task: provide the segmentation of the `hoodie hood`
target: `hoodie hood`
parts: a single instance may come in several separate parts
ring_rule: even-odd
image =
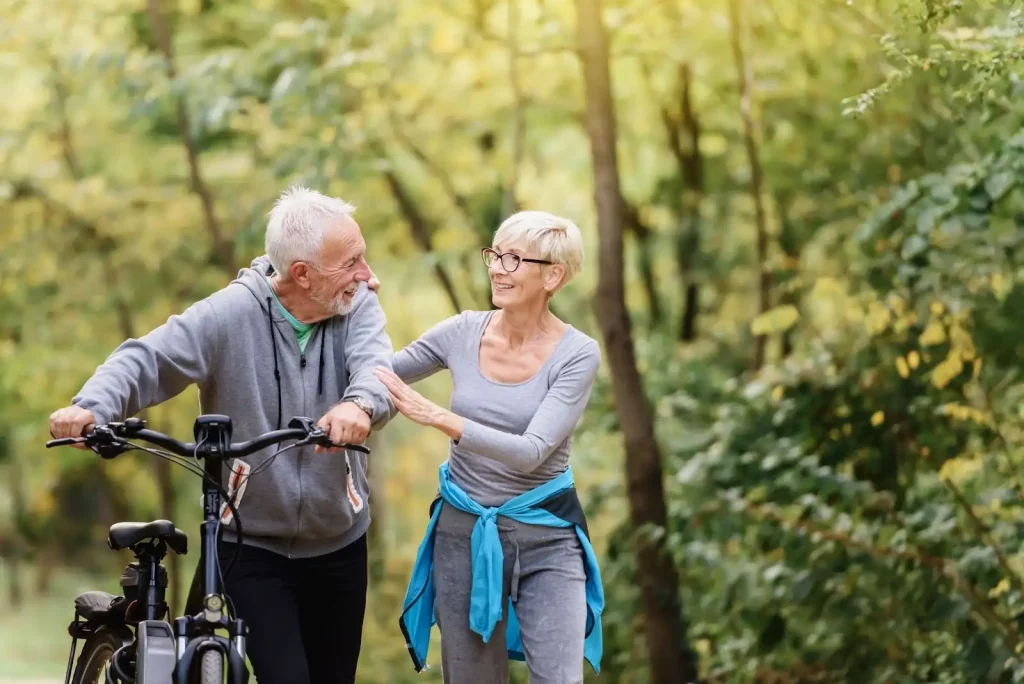
[[[240,284],[253,294],[267,318],[272,346],[273,365],[278,401],[276,429],[282,429],[283,412],[282,391],[279,356],[279,343],[290,343],[291,324],[283,313],[282,308],[270,284],[269,277],[275,272],[268,256],[264,255],[253,259],[248,269],[242,268],[233,283]],[[317,394],[322,397],[324,389],[325,336],[332,319],[327,319],[316,324],[317,328],[313,335],[320,337],[317,385]],[[300,366],[305,369],[307,361],[304,353],[300,353]],[[278,325],[282,323],[287,324],[288,330],[282,331]]]
[[[287,320],[277,306],[267,306],[267,297],[273,299],[274,294],[271,288],[269,278],[274,272],[273,266],[266,254],[253,259],[249,267],[240,269],[232,284],[239,284],[249,290],[260,304],[264,311],[276,321],[283,321]]]

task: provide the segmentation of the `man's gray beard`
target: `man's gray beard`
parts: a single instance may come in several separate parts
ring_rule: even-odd
[[[354,303],[354,299],[349,302],[345,302],[344,297],[344,292],[338,295],[330,301],[322,297],[319,292],[311,292],[310,296],[316,303],[340,316],[348,315],[351,311]]]

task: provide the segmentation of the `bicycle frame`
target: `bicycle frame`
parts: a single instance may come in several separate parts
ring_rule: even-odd
[[[228,620],[224,611],[225,605],[219,567],[217,534],[222,502],[218,485],[222,480],[224,456],[230,453],[231,437],[231,421],[221,416],[201,416],[195,421],[196,457],[202,459],[204,467],[203,490],[204,521],[200,524],[202,576],[202,611],[196,615],[175,618],[175,635],[177,643],[177,662],[175,666],[173,680],[177,684],[187,684],[193,660],[201,656],[204,651],[211,648],[221,651],[228,663],[228,681],[232,684],[246,684],[249,675],[245,662],[245,647],[248,629],[242,619]],[[230,640],[216,634],[217,629],[227,629]]]

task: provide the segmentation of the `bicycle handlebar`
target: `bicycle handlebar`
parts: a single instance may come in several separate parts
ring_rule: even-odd
[[[128,439],[140,439],[183,457],[210,456],[211,452],[196,454],[196,443],[185,443],[165,434],[144,428],[145,422],[136,418],[123,422],[115,422],[96,426],[84,437],[47,440],[46,448],[82,444],[104,457],[111,458],[132,448],[127,442]],[[315,427],[310,419],[296,417],[289,422],[290,428],[272,431],[250,440],[231,444],[226,450],[216,452],[220,458],[233,458],[246,456],[278,443],[294,439],[306,444],[357,451],[369,454],[369,449],[362,445],[333,443],[323,428]]]
[[[264,434],[252,440],[232,444],[221,457],[225,458],[246,456],[269,446],[293,439],[299,440],[310,439],[311,444],[331,445],[329,439],[324,434],[322,439],[316,432],[308,432],[304,429],[283,429]],[[146,429],[142,429],[125,436],[136,438],[156,445],[181,456],[190,457],[194,455],[196,448],[195,443],[184,443],[159,432]],[[343,445],[347,448],[362,448],[354,445]]]

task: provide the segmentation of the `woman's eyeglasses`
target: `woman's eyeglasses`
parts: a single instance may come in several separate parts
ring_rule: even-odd
[[[502,267],[509,273],[513,272],[517,270],[521,262],[525,262],[551,265],[552,261],[525,258],[513,253],[506,253],[502,254],[490,248],[485,248],[481,251],[483,262],[489,268],[500,259]]]

